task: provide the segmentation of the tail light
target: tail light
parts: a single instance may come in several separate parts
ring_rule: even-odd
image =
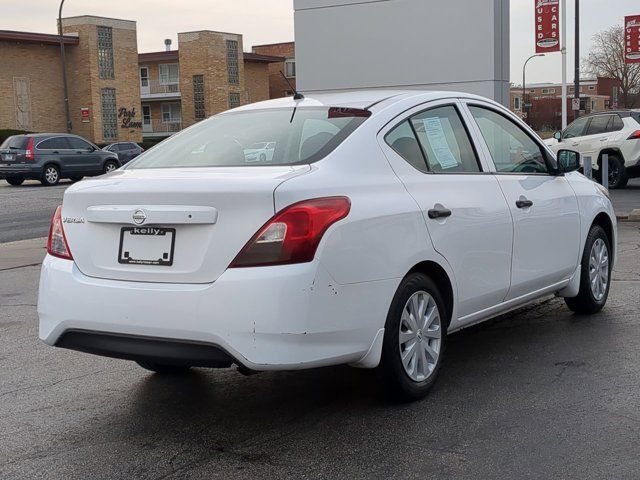
[[[627,140],[638,139],[640,139],[640,130],[636,130],[629,136]]]
[[[34,139],[32,136],[28,141],[26,148],[25,155],[26,160],[33,161],[35,160],[35,156]]]
[[[47,245],[47,252],[51,255],[64,259],[73,260],[64,232],[61,214],[62,207],[58,206],[52,218]]]
[[[350,210],[351,203],[347,197],[328,197],[303,201],[292,205],[279,212],[259,230],[240,252],[231,264],[229,268],[249,267],[303,263],[312,261],[318,246],[324,234],[331,225],[347,216]]]

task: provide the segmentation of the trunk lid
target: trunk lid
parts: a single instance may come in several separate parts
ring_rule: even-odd
[[[289,166],[210,168],[150,169],[120,170],[99,179],[83,181],[70,187],[65,193],[62,212],[64,231],[75,262],[80,271],[91,277],[130,281],[176,283],[213,283],[225,270],[246,243],[274,214],[274,191],[282,182],[311,170],[308,165],[293,167]]]

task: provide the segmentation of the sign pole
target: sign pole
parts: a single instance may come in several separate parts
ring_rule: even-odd
[[[575,0],[575,57],[574,100],[574,104],[575,118],[579,118],[580,106],[580,27],[579,4],[579,0]]]
[[[562,131],[567,127],[567,100],[568,102],[567,93],[567,48],[566,44],[567,32],[567,15],[566,0],[561,0],[561,12],[562,20],[561,39],[562,45],[561,49],[562,65]]]

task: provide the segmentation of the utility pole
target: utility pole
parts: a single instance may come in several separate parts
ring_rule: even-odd
[[[64,43],[63,35],[62,20],[62,11],[63,5],[65,0],[62,0],[59,7],[58,25],[60,46],[61,60],[62,73],[64,97],[64,103],[66,118],[67,132],[71,134],[72,128],[72,124],[70,116],[68,93],[68,89],[66,71],[66,67]]]
[[[577,99],[578,108],[575,112],[575,116],[574,119],[579,116],[580,92],[580,23],[579,4],[579,0],[575,0],[575,69],[574,76],[575,74],[574,85],[574,98]]]
[[[568,99],[567,92],[567,22],[567,4],[566,0],[561,0],[561,11],[562,21],[561,36],[562,42],[561,46],[562,66],[562,131],[567,127],[568,108],[567,103]]]

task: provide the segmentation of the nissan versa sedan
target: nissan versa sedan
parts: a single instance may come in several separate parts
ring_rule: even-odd
[[[549,294],[564,297],[569,308],[580,315],[597,313],[606,304],[616,252],[616,220],[606,189],[578,174],[579,153],[561,149],[556,158],[534,132],[502,106],[480,97],[459,93],[378,90],[315,95],[300,99],[280,99],[237,108],[195,124],[113,173],[70,186],[53,218],[39,287],[40,338],[49,345],[134,361],[150,371],[177,373],[193,367],[227,368],[236,363],[241,372],[302,369],[341,364],[378,369],[387,392],[402,399],[422,398],[434,383],[442,363],[449,334]],[[272,159],[247,161],[245,150],[259,143],[274,143]]]

